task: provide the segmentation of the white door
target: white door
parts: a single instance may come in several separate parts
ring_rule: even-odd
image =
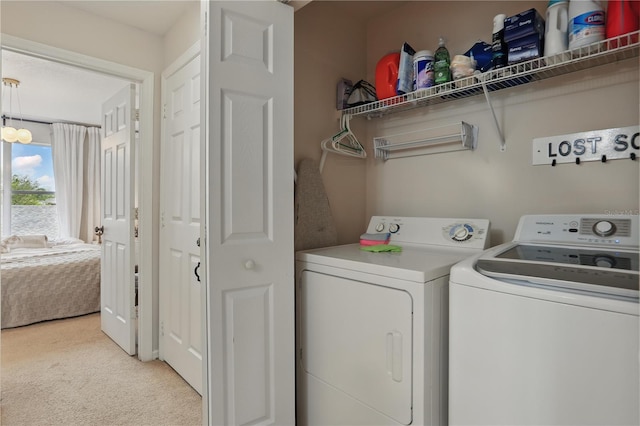
[[[208,286],[207,298],[208,406],[210,423],[230,425],[249,424],[295,424],[294,299],[293,197],[293,8],[274,1],[244,1],[240,2],[206,2],[209,8],[207,27],[209,31],[205,72],[207,78],[206,151],[207,237],[206,251]]]
[[[103,232],[102,241],[101,288],[101,326],[103,331],[129,354],[133,356],[136,352],[136,316],[135,305],[134,258],[133,199],[132,181],[134,170],[135,110],[135,84],[130,84],[102,105],[102,200],[101,213]]]
[[[202,333],[203,317],[201,308],[203,295],[200,262],[200,227],[201,223],[200,196],[200,86],[201,64],[199,54],[167,78],[163,95],[165,99],[164,110],[164,135],[162,145],[160,259],[160,356],[195,389],[202,394]]]

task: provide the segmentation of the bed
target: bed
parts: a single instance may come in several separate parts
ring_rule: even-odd
[[[48,242],[45,236],[43,245],[32,236],[18,237],[23,243],[15,243],[16,235],[2,241],[1,248],[1,298],[2,302],[1,325],[2,329],[27,325],[42,321],[77,316],[100,311],[100,263],[101,253],[99,245],[88,244],[76,239]]]

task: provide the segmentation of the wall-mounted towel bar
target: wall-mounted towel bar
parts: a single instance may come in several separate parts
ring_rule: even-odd
[[[378,137],[374,137],[375,158],[380,158],[384,160],[406,157],[470,149],[474,150],[477,146],[478,127],[464,122],[458,122],[453,124],[398,134]]]

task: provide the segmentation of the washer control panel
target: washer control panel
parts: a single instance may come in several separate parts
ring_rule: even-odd
[[[372,216],[367,233],[391,233],[390,244],[398,244],[441,245],[455,247],[463,247],[484,249],[489,247],[489,236],[490,222],[485,219],[462,219],[411,217]]]
[[[468,223],[457,223],[445,228],[443,231],[451,240],[458,242],[463,242],[471,240],[476,235],[476,231],[473,225]]]
[[[521,218],[513,241],[546,242],[555,242],[565,244],[578,244],[586,246],[612,246],[638,248],[640,230],[638,226],[638,215],[528,215]]]

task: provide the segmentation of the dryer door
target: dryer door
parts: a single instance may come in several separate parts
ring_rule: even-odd
[[[410,424],[412,419],[412,297],[405,291],[304,270],[302,274],[300,302],[302,347],[302,364],[306,372],[375,410],[403,424]]]

